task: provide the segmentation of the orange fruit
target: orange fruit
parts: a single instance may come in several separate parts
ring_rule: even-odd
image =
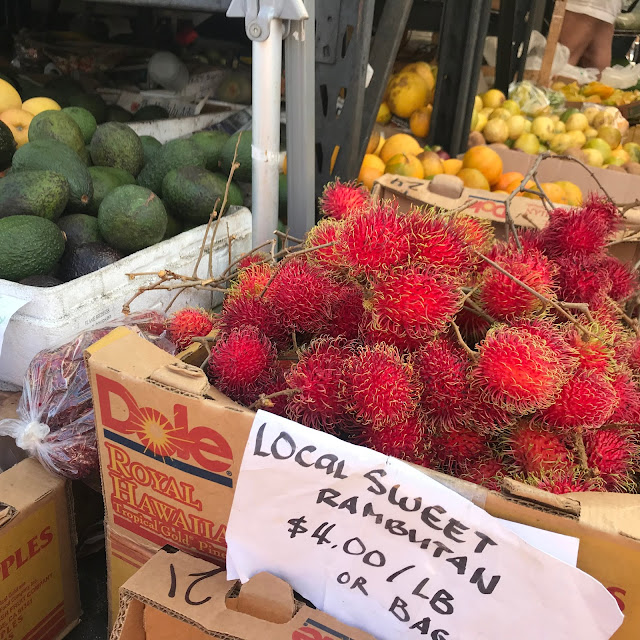
[[[402,72],[392,77],[387,89],[387,97],[386,101],[391,112],[397,116],[403,118],[409,118],[415,110],[425,105],[429,92],[427,84],[423,78],[417,73],[413,72]]]
[[[456,158],[451,158],[443,161],[443,169],[445,174],[452,175],[456,175],[462,169],[463,165],[463,161]]]
[[[520,172],[514,171],[510,171],[512,172],[503,173],[495,185],[494,186],[493,191],[501,190],[509,192],[514,189],[509,189],[509,185],[510,185],[517,180],[519,185],[524,178],[524,176]]]
[[[532,194],[522,192],[517,194],[517,196],[524,197],[532,199],[539,199],[539,197]],[[526,183],[525,188],[530,189],[537,190],[537,186],[533,180],[530,180]]]
[[[376,118],[376,122],[380,124],[387,124],[391,119],[392,115],[388,105],[386,102],[382,102],[379,108],[378,113]]]
[[[490,190],[490,186],[488,181],[480,170],[473,168],[464,168],[459,171],[457,175],[463,182],[466,187],[475,189]]]
[[[427,105],[416,110],[411,116],[409,122],[411,132],[417,137],[425,138],[428,134],[430,129],[430,122],[433,109],[432,105]]]
[[[384,174],[384,169],[381,170],[375,167],[371,166],[362,166],[359,174],[358,179],[367,189],[371,190],[375,181]]]
[[[565,197],[568,205],[573,206],[580,206],[583,200],[583,196],[581,191],[579,187],[573,183],[569,181],[556,181],[556,184],[561,187],[562,187],[565,193]]]
[[[400,153],[390,158],[385,167],[385,173],[400,175],[420,179],[424,178],[424,171],[421,163],[416,156],[404,153]]]
[[[498,181],[502,173],[503,168],[503,164],[501,159],[497,152],[487,146],[481,145],[470,148],[463,156],[463,168],[476,169],[482,173],[490,185],[495,185]]]
[[[385,164],[394,156],[398,154],[405,153],[417,156],[423,150],[419,143],[410,134],[399,133],[388,138],[380,151],[379,155]]]
[[[517,190],[520,186],[522,182],[522,179],[516,179],[514,180],[504,187],[504,190],[510,193],[513,191]],[[498,190],[497,188],[496,191]]]
[[[417,156],[422,165],[425,177],[428,177],[444,173],[443,161],[441,159],[435,152],[429,151],[424,151]]]
[[[374,129],[371,135],[368,143],[367,148],[365,153],[369,154],[373,154],[377,149],[379,145],[380,139],[380,132]]]
[[[362,168],[374,168],[384,172],[385,167],[385,163],[377,156],[373,154],[365,154],[361,167]]]
[[[560,204],[567,204],[566,194],[563,188],[555,183],[541,183],[542,189],[547,196],[553,203]]]
[[[28,142],[28,131],[30,123],[34,116],[29,112],[19,109],[8,109],[0,114],[0,120],[9,127],[14,137],[18,148],[22,146]]]

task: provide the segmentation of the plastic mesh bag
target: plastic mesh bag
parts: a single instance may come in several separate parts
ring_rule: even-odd
[[[12,437],[18,446],[30,455],[39,459],[41,463],[53,473],[72,479],[85,479],[98,469],[98,460],[93,405],[88,375],[83,356],[84,350],[118,326],[136,326],[143,336],[164,350],[173,354],[177,348],[164,335],[164,316],[156,312],[143,312],[128,316],[120,321],[97,329],[84,332],[71,341],[58,348],[42,351],[33,358],[25,375],[22,394],[17,411],[19,418],[0,420],[0,434]]]

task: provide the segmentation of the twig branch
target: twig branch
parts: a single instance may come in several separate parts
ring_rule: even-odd
[[[472,360],[476,361],[480,355],[475,351],[473,350],[467,345],[462,336],[459,328],[456,322],[452,319],[451,324],[453,329],[456,336],[458,342],[463,349],[469,356]]]
[[[263,407],[273,407],[273,402],[270,401],[279,397],[285,396],[289,397],[296,394],[300,392],[300,389],[285,389],[268,395],[260,394],[259,398],[254,402],[248,406],[248,409],[255,411]]]
[[[588,461],[582,433],[583,432],[579,431],[574,435],[574,443],[576,451],[578,456],[580,467],[583,471],[588,471]]]

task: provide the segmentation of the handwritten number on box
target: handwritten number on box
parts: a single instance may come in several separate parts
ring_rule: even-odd
[[[206,603],[211,600],[211,596],[207,596],[201,600],[197,601],[191,599],[191,594],[192,590],[196,585],[204,580],[215,576],[224,571],[222,568],[217,568],[209,571],[189,574],[189,577],[195,578],[187,588],[184,593],[184,600],[186,604],[193,606],[198,606]],[[168,597],[172,598],[176,597],[177,591],[177,578],[175,568],[173,564],[170,564],[170,576],[171,582]]]

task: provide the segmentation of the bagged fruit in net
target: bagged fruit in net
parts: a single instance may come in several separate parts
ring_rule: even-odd
[[[17,410],[18,418],[0,420],[0,436],[11,436],[18,446],[32,456],[38,458],[43,465],[53,473],[72,479],[85,479],[98,469],[98,458],[92,397],[87,370],[84,359],[84,350],[118,326],[136,327],[144,337],[173,355],[177,348],[165,337],[165,317],[158,312],[142,312],[128,316],[106,326],[84,332],[71,341],[57,348],[40,351],[32,360],[25,375],[22,394]]]

